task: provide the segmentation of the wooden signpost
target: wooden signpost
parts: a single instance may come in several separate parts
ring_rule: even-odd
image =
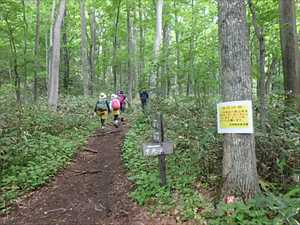
[[[173,145],[171,142],[167,141],[164,140],[164,132],[163,115],[160,113],[158,116],[158,118],[153,120],[153,125],[154,131],[152,136],[153,140],[153,143],[143,144],[143,150],[144,156],[159,156],[159,160],[160,180],[160,185],[162,186],[166,185],[166,165],[165,158],[167,154],[172,154],[173,152]]]

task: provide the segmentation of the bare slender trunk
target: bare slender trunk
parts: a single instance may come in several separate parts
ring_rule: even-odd
[[[34,102],[36,102],[38,97],[38,82],[39,64],[39,55],[40,37],[40,0],[36,0],[36,24],[35,41],[35,51],[34,49],[35,57],[35,63],[34,80],[34,85],[33,90]]]
[[[104,39],[102,43],[102,74],[103,78],[102,81],[103,83],[103,87],[107,86],[106,85],[106,77],[108,65],[107,58],[108,53],[106,52],[108,52],[107,47],[107,43],[105,39]]]
[[[296,9],[294,0],[280,0],[280,8],[279,6],[280,14],[280,30],[281,46],[283,67],[284,79],[284,86],[286,94],[287,100],[287,104],[292,107],[297,109],[300,113],[300,69],[298,65],[297,66],[300,55],[298,45],[298,39],[296,25]]]
[[[91,28],[90,26],[91,38],[91,49],[90,53],[91,69],[91,78],[92,82],[95,78],[96,74],[96,43],[97,39],[96,28],[96,20],[95,9],[93,9],[90,13],[90,22]]]
[[[230,1],[224,0],[218,0],[219,18],[219,35],[220,45],[221,65],[220,69],[221,75],[222,95],[224,101],[252,100],[251,87],[250,58],[249,54],[248,37],[248,30],[246,20],[246,8],[245,1],[235,0]],[[223,195],[231,194],[246,199],[253,197],[259,191],[257,170],[256,167],[256,161],[254,137],[252,134],[224,134],[223,167],[223,176],[224,180],[223,189]]]
[[[113,51],[112,68],[114,84],[114,90],[116,93],[117,89],[117,66],[118,68],[117,61],[117,57],[118,33],[119,22],[120,10],[121,0],[119,0],[118,3],[116,15],[115,22],[114,38],[113,43]]]
[[[180,91],[181,93],[181,84],[179,87],[179,92],[177,88],[178,84],[178,80],[180,76],[180,67],[181,69],[180,62],[180,49],[179,47],[180,35],[178,27],[178,18],[177,11],[176,0],[174,0],[174,4],[175,16],[175,30],[176,48],[176,75],[174,79],[174,85],[175,95],[177,95]]]
[[[152,91],[155,90],[158,84],[159,74],[159,57],[162,39],[162,22],[163,4],[163,0],[157,0],[156,3],[156,31],[154,47],[154,53],[153,62],[154,66],[153,71],[150,75],[150,88]]]
[[[11,25],[8,20],[7,16],[4,18],[8,29],[9,41],[10,45],[10,49],[12,57],[12,61],[11,63],[13,68],[13,72],[15,77],[14,86],[15,84],[16,100],[18,105],[21,105],[21,98],[20,81],[20,77],[18,73],[18,65],[17,52],[15,43],[15,39]]]
[[[144,54],[144,48],[145,44],[144,35],[143,18],[143,13],[141,0],[139,0],[139,21],[140,25],[139,34],[139,53],[139,84],[142,85],[141,83],[142,81],[141,79],[143,74],[144,74],[145,63]]]
[[[272,82],[272,78],[276,72],[276,67],[278,63],[276,58],[273,58],[270,65],[268,70],[266,74],[266,95],[268,96],[271,89]]]
[[[259,69],[259,90],[260,110],[260,120],[262,131],[264,134],[266,132],[267,112],[268,108],[267,107],[267,90],[266,85],[265,64],[265,46],[264,33],[262,27],[260,27],[257,23],[257,19],[255,6],[253,4],[252,0],[248,0],[248,4],[251,12],[252,14],[252,21],[255,31],[255,33],[259,43],[259,55],[258,59]]]
[[[50,60],[51,64],[50,67],[51,75],[50,73],[49,87],[48,102],[49,108],[53,111],[57,111],[58,102],[59,84],[59,77],[60,55],[60,47],[61,29],[63,18],[64,17],[66,4],[66,0],[60,0],[60,4],[56,20],[55,20],[53,32],[53,48],[52,59]]]
[[[63,85],[65,90],[68,94],[69,89],[69,85],[70,73],[69,75],[70,69],[70,64],[68,44],[67,28],[67,24],[65,20],[66,19],[64,19],[63,24],[63,52],[64,64],[64,68]],[[64,17],[66,18],[67,14],[67,9],[66,9]]]
[[[192,82],[194,75],[194,58],[195,40],[195,33],[193,27],[191,32],[190,49],[189,53],[190,57],[190,67],[188,73],[187,85],[186,94],[188,97],[191,94],[192,90]],[[192,6],[192,24],[194,24],[194,0],[192,0],[191,4]]]
[[[169,76],[169,52],[170,34],[170,28],[168,23],[167,25],[167,21],[164,26],[163,33],[163,57],[164,57],[163,61],[164,61],[162,74],[161,83],[161,88],[162,94],[165,98],[168,94],[168,90]]]
[[[132,102],[132,98],[133,80],[133,40],[133,26],[131,16],[131,8],[128,4],[127,6],[127,40],[128,44],[127,48],[128,52],[128,90],[128,100],[131,105]]]
[[[28,25],[26,17],[26,7],[25,2],[26,1],[22,0],[23,14],[24,30],[24,49],[23,53],[24,67],[24,85],[26,88],[27,84],[27,53],[28,43],[27,45],[28,37]]]
[[[91,82],[89,70],[89,66],[87,50],[87,28],[86,24],[85,7],[85,0],[80,0],[80,4],[81,24],[81,70],[83,78],[83,84],[84,92],[84,96],[90,96],[91,94]]]
[[[56,0],[53,0],[52,2],[51,19],[50,23],[51,23],[50,27],[49,38],[48,57],[48,60],[47,75],[46,81],[47,85],[47,89],[48,95],[49,97],[49,92],[50,86],[49,88],[50,82],[50,77],[52,73],[51,69],[52,67],[53,43],[53,30],[55,19],[55,14]]]

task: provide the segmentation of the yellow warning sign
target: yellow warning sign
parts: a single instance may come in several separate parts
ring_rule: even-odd
[[[218,120],[218,133],[253,133],[253,122],[252,101],[248,100],[244,101],[236,101],[219,103],[217,107],[218,115],[217,114]]]
[[[248,128],[249,124],[248,119],[249,118],[248,113],[248,107],[246,106],[240,105],[238,106],[226,106],[220,107],[220,127],[224,129],[225,128]]]

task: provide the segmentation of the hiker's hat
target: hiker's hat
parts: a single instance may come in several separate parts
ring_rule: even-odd
[[[103,99],[107,97],[106,96],[105,93],[100,93],[99,98],[99,99]]]
[[[111,99],[114,99],[119,97],[115,94],[112,94],[111,97]]]

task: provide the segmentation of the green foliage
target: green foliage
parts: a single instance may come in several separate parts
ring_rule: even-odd
[[[265,196],[258,196],[246,203],[238,202],[231,204],[227,204],[221,203],[218,208],[217,211],[213,211],[207,214],[207,218],[210,224],[243,225],[270,225],[268,224],[280,225],[284,224],[291,225],[295,225],[299,224],[300,214],[300,194],[300,189],[298,188],[292,191],[298,193],[298,197],[291,197],[289,193],[284,196],[276,196],[270,193]]]
[[[300,162],[300,148],[299,139],[300,127],[299,114],[287,112],[287,108],[278,97],[272,99],[270,106],[269,117],[268,128],[267,133],[264,134],[258,129],[256,133],[256,147],[258,163],[258,169],[260,176],[266,180],[266,181],[274,183],[273,187],[269,185],[267,190],[271,190],[275,188],[285,192],[291,186],[295,184],[291,176],[300,174],[299,168]]]
[[[0,163],[1,167],[0,178],[0,210],[7,209],[10,203],[23,193],[36,188],[47,182],[57,171],[68,163],[79,145],[83,143],[86,137],[97,125],[94,121],[90,119],[88,112],[92,110],[94,103],[92,99],[82,98],[73,98],[69,97],[62,100],[59,113],[55,114],[48,111],[45,103],[42,103],[37,106],[25,106],[19,111],[13,106],[6,105],[6,108],[1,108],[1,115],[5,113],[5,118],[1,121],[0,146]]]
[[[174,154],[166,156],[167,170],[167,184],[164,188],[159,186],[159,178],[158,161],[156,157],[150,157],[146,158],[142,156],[141,147],[143,142],[148,142],[151,135],[151,129],[149,119],[142,115],[135,117],[134,126],[130,130],[123,145],[123,160],[129,174],[129,179],[135,183],[135,188],[131,195],[132,198],[142,205],[146,205],[154,210],[166,213],[168,209],[175,208],[179,212],[182,219],[194,219],[197,215],[198,210],[206,207],[211,203],[207,203],[199,191],[195,186],[199,183],[199,179],[204,173],[204,164],[202,169],[201,163],[209,160],[200,152],[191,147],[200,140],[193,140],[189,132],[184,135],[183,133],[190,129],[180,123],[173,117],[168,118],[166,125],[168,128],[167,137],[173,141],[176,147]],[[203,134],[207,138],[203,141],[197,144],[200,150],[203,146],[204,142],[209,146],[209,142],[216,139],[209,139],[209,132]],[[171,125],[167,123],[172,120],[176,122]],[[184,104],[181,109],[186,108]],[[179,127],[180,129],[175,132]],[[179,107],[177,105],[173,107]]]
[[[238,203],[233,206],[221,204],[215,220],[213,218],[216,213],[212,208],[213,202],[219,202],[219,189],[221,185],[222,163],[222,137],[216,133],[216,106],[218,99],[176,97],[162,100],[152,101],[152,108],[148,113],[153,116],[156,111],[163,111],[166,130],[166,137],[175,144],[174,154],[167,156],[167,186],[163,188],[159,186],[159,179],[158,160],[154,157],[144,158],[141,149],[142,143],[148,143],[152,132],[150,124],[151,118],[144,115],[133,115],[132,121],[133,125],[129,132],[124,144],[123,153],[123,159],[129,174],[129,178],[136,184],[131,196],[140,204],[163,212],[173,213],[174,210],[178,212],[182,220],[189,219],[195,219],[203,222],[204,215],[213,224],[250,224],[251,218],[259,224],[271,224],[273,220],[283,225],[289,216],[288,213],[297,211],[299,200],[295,197],[300,193],[291,177],[292,173],[297,173],[297,167],[299,163],[299,124],[297,114],[286,115],[284,106],[281,99],[277,97],[272,100],[273,110],[269,112],[270,116],[267,134],[260,133],[260,127],[256,127],[256,144],[258,163],[258,170],[262,192],[267,193],[265,197],[259,197],[246,204]],[[224,216],[228,207],[234,207],[234,216]],[[289,192],[285,195],[279,194]]]

